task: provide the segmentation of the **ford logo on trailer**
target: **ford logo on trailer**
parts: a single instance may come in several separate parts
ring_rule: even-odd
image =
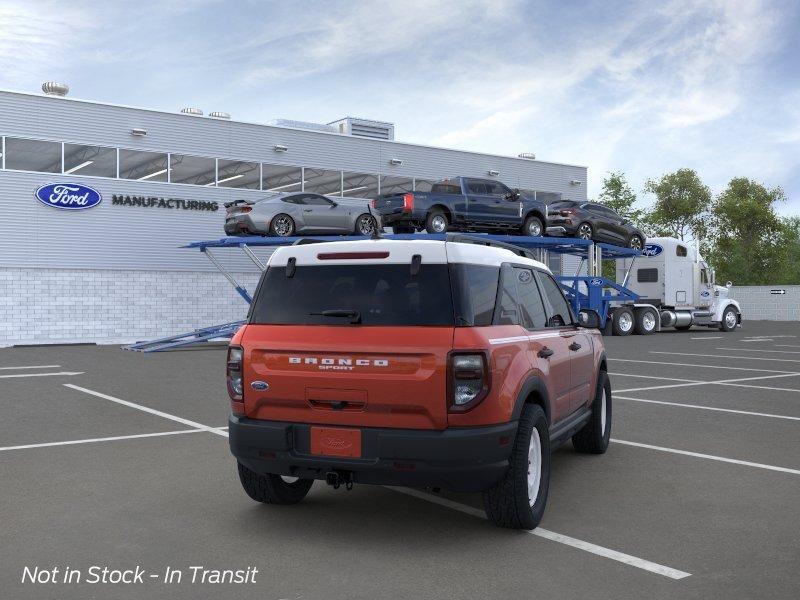
[[[35,190],[35,197],[43,204],[53,207],[66,210],[81,210],[91,208],[99,204],[102,200],[102,195],[93,188],[79,184],[52,183],[41,186]]]
[[[592,286],[596,286],[594,287],[600,286],[603,284],[603,280],[599,278],[593,278],[589,280],[589,285]]]
[[[710,296],[710,292],[707,290],[705,290],[700,293],[700,295],[701,297],[706,298]]]
[[[657,256],[663,252],[663,248],[661,245],[652,243],[654,244],[646,244],[644,249],[642,251],[642,255],[648,257],[653,257]]]

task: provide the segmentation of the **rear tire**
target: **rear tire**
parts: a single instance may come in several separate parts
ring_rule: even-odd
[[[293,219],[288,215],[281,213],[272,218],[269,229],[270,235],[278,237],[288,237],[293,235],[295,231],[295,224]]]
[[[606,452],[609,443],[611,426],[612,406],[611,386],[610,381],[605,371],[600,371],[596,392],[591,409],[591,417],[581,430],[572,437],[573,448],[578,452],[592,454],[602,454]]]
[[[641,335],[649,335],[655,333],[657,328],[657,316],[653,310],[645,309],[637,309],[635,312],[635,320],[634,329],[636,334]]]
[[[522,235],[532,237],[540,237],[544,235],[545,231],[543,223],[539,217],[533,216],[528,216],[525,221],[522,230]]]
[[[370,214],[365,213],[356,218],[355,229],[355,235],[358,235],[370,237],[378,230],[377,220]]]
[[[483,493],[484,508],[488,519],[496,526],[519,529],[534,529],[540,522],[546,506],[549,488],[550,468],[550,451],[548,423],[544,412],[540,406],[527,403],[523,408],[509,462],[509,468],[502,480]]]
[[[731,306],[727,307],[723,313],[719,328],[722,332],[730,332],[735,330],[738,324],[738,318],[736,310]]]
[[[613,314],[612,327],[612,334],[618,336],[626,336],[631,334],[634,328],[634,324],[635,322],[633,312],[628,307],[623,307],[615,310]]]
[[[293,482],[287,482],[280,475],[270,474],[262,475],[254,472],[243,465],[237,462],[240,481],[244,490],[250,498],[258,502],[268,504],[285,505],[296,504],[305,498],[315,481],[311,479],[298,479]]]
[[[433,209],[427,215],[425,228],[428,233],[433,234],[441,234],[446,233],[449,225],[449,220],[446,214],[440,209]]]

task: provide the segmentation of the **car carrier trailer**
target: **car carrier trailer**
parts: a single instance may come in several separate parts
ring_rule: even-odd
[[[640,299],[641,293],[628,285],[633,266],[649,260],[647,246],[644,251],[576,238],[536,237],[509,235],[448,233],[444,234],[389,234],[382,236],[389,239],[450,240],[504,247],[547,264],[548,253],[577,256],[581,259],[574,275],[556,276],[576,314],[581,310],[590,310],[597,314],[600,327],[606,334],[627,335],[632,333],[651,334],[667,326],[684,327],[702,323],[710,309],[699,308],[687,317],[688,306],[673,307],[650,298],[650,288],[644,289],[647,300]],[[266,265],[252,249],[257,248],[336,241],[350,241],[363,238],[356,236],[273,237],[245,236],[193,242],[182,247],[201,251],[226,278],[246,303],[251,303],[251,295],[222,264],[215,254],[218,249],[241,250],[261,272],[265,271]],[[231,337],[244,320],[201,328],[180,334],[128,345],[126,349],[148,352],[167,350]],[[617,264],[617,281],[602,276],[602,260],[614,260]],[[737,303],[728,301],[736,307],[737,324],[742,322]]]

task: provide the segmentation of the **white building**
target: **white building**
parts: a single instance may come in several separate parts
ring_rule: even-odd
[[[119,342],[152,338],[245,317],[246,304],[200,252],[179,248],[188,242],[223,237],[224,203],[241,197],[259,197],[266,190],[304,190],[348,197],[360,202],[389,191],[428,189],[433,181],[450,176],[496,177],[508,186],[585,201],[587,168],[529,159],[443,149],[394,141],[393,124],[348,117],[323,126],[282,120],[270,125],[234,121],[222,113],[200,114],[192,108],[173,113],[77,100],[57,95],[0,91],[0,209],[2,214],[0,244],[0,345],[84,342]],[[36,189],[51,184],[81,184],[97,191],[102,200],[86,210],[60,210],[36,200]],[[241,257],[220,253],[226,264],[252,291],[258,276],[253,264]]]

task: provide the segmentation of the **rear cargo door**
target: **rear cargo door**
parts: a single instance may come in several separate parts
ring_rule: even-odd
[[[453,336],[453,327],[406,327],[288,326],[257,325],[248,327],[243,342],[245,350],[244,397],[246,416],[257,419],[336,425],[428,429],[446,428],[446,363]],[[267,389],[254,389],[253,382],[265,382]]]

